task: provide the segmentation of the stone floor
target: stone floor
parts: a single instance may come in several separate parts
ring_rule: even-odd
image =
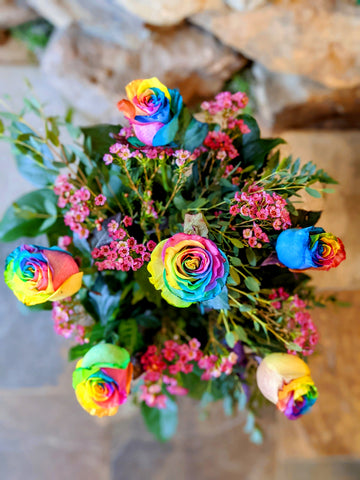
[[[215,406],[208,421],[200,421],[196,405],[187,399],[180,403],[180,432],[168,445],[157,444],[145,430],[138,412],[131,408],[123,409],[115,419],[93,419],[80,409],[73,394],[71,379],[72,366],[66,362],[67,342],[54,334],[50,317],[48,313],[27,314],[4,284],[0,282],[0,366],[0,480],[60,480],[72,478],[78,480],[138,480],[143,477],[152,480],[217,480],[354,480],[360,478],[360,435],[358,429],[360,418],[360,381],[357,367],[360,361],[359,293],[360,289],[358,237],[359,231],[359,173],[360,132],[284,132],[289,144],[288,149],[305,160],[314,160],[341,181],[336,194],[328,195],[320,205],[312,198],[310,207],[325,209],[322,225],[342,237],[347,247],[348,261],[329,273],[319,272],[315,281],[322,291],[341,291],[339,299],[351,303],[350,307],[333,307],[315,312],[322,339],[318,355],[312,361],[313,375],[321,393],[312,414],[297,422],[289,422],[279,416],[271,407],[264,412],[262,420],[267,438],[262,446],[252,446],[243,430],[244,419],[225,417],[220,406]],[[35,67],[0,67],[0,95],[10,92],[18,103],[24,92],[23,76],[28,76],[42,97],[52,102],[56,111],[64,110],[64,105]],[[7,174],[0,176],[0,216],[5,210],[6,206],[18,196],[31,188],[17,173],[7,145],[0,143],[0,164]],[[0,264],[13,248],[15,244],[0,244]]]

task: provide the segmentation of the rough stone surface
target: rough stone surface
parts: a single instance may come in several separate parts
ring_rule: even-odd
[[[170,2],[167,0],[157,0],[153,1],[149,4],[148,0],[113,0],[113,3],[121,5],[129,11],[137,16],[147,23],[159,26],[167,26],[177,24],[187,17],[199,11],[215,9],[221,6],[221,0],[173,0]]]
[[[64,31],[58,32],[52,40],[43,58],[42,67],[49,80],[63,95],[68,101],[73,103],[76,108],[97,120],[115,121],[121,118],[115,107],[118,100],[125,95],[124,88],[126,84],[135,78],[147,78],[155,75],[170,88],[179,87],[186,102],[210,96],[219,91],[224,81],[244,64],[244,60],[229,49],[220,45],[215,39],[193,27],[186,25],[170,31],[165,35],[155,31],[150,32],[150,37],[137,49],[129,50],[88,35],[74,25]]]
[[[332,89],[305,77],[291,74],[273,73],[258,64],[254,64],[252,68],[254,79],[250,86],[255,103],[260,122],[268,128],[279,130],[294,128],[324,128],[328,129],[351,128],[360,128],[360,86],[344,89]]]
[[[271,71],[302,75],[333,88],[353,87],[360,84],[360,8],[341,8],[341,2],[326,0],[324,2],[280,0],[249,12],[240,12],[223,8],[217,11],[201,12],[191,17],[191,21],[215,34],[222,42],[238,50],[247,57],[262,64]]]
[[[12,37],[6,32],[0,30],[0,65],[24,65],[35,61],[34,57],[29,52],[25,44],[22,42]]]
[[[312,271],[313,284],[320,289],[344,290],[349,289],[360,289],[360,254],[359,247],[360,211],[358,207],[360,203],[360,164],[359,160],[360,144],[360,131],[354,131],[322,131],[310,130],[308,131],[292,131],[282,132],[281,136],[289,143],[282,148],[283,153],[292,154],[295,158],[300,157],[303,163],[313,161],[319,168],[323,168],[333,177],[339,181],[339,185],[333,185],[335,193],[327,194],[321,199],[317,199],[305,194],[304,198],[305,202],[304,207],[309,210],[324,210],[318,224],[327,231],[331,232],[342,239],[346,247],[347,259],[339,266],[326,272]]]
[[[37,17],[34,11],[24,4],[26,2],[21,2],[14,0],[0,0],[0,29],[13,27],[31,20]]]
[[[123,8],[114,0],[80,0],[29,0],[29,2],[36,11],[57,27],[63,29],[68,27],[73,23],[79,23],[82,29],[90,35],[103,39],[130,49],[136,49],[148,38],[150,34],[147,28],[143,25],[143,21]],[[93,60],[98,62],[98,57]]]
[[[267,0],[225,0],[225,3],[230,7],[236,10],[241,11],[246,11],[254,9],[264,5],[267,3]]]

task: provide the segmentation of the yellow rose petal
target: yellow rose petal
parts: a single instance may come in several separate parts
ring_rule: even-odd
[[[58,301],[71,296],[78,292],[81,287],[82,282],[83,272],[79,272],[71,276],[59,287],[57,291],[48,298],[49,301]]]
[[[164,270],[164,264],[162,260],[162,251],[164,243],[168,240],[163,240],[156,246],[151,255],[151,259],[149,263],[147,268],[151,276],[149,280],[154,286],[157,290],[161,290],[165,287],[163,274]]]
[[[136,79],[138,80],[134,80],[128,84],[125,88],[126,93],[129,100],[132,101],[134,97],[138,96],[137,95],[138,89],[141,84],[144,81],[141,79]]]
[[[171,100],[171,97],[168,90],[166,86],[161,83],[156,77],[151,77],[153,78],[142,80],[141,84],[138,86],[137,95],[139,95],[148,89],[151,89],[156,88],[163,92],[168,99]]]

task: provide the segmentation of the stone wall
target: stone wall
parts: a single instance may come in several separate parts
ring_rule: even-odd
[[[261,123],[268,128],[278,129],[310,127],[321,128],[351,128],[360,126],[360,9],[355,0],[214,0],[83,0],[1,0],[0,6],[0,64],[12,58],[15,64],[28,61],[23,47],[4,34],[5,29],[38,16],[45,18],[55,26],[55,31],[40,59],[44,73],[69,103],[93,120],[114,121],[120,118],[115,107],[116,102],[124,93],[124,85],[132,79],[156,75],[169,86],[180,88],[186,101],[194,104],[215,94],[236,73],[247,67],[251,72],[250,87]]]

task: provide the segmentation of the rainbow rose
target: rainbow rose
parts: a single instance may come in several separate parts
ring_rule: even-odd
[[[148,265],[148,270],[151,274],[150,281],[161,293],[164,299],[169,303],[177,307],[187,307],[196,302],[206,302],[220,295],[225,286],[229,271],[229,263],[224,253],[210,240],[201,236],[179,233],[159,243],[151,254],[151,259]]]
[[[310,370],[306,363],[300,358],[293,355],[282,353],[274,353],[265,357],[258,367],[256,375],[257,380],[257,384],[262,394],[269,400],[276,405],[279,410],[285,414],[288,418],[293,420],[306,413],[317,400],[318,393],[310,374]]]
[[[312,268],[327,270],[333,267],[337,267],[346,257],[344,246],[340,239],[318,227],[309,227],[301,229],[289,229],[284,231],[277,237],[276,250],[279,261],[288,268],[296,270],[300,270]]]
[[[139,146],[152,146],[157,147],[170,145],[171,146],[181,146],[189,150],[192,150],[201,145],[207,133],[208,129],[207,124],[199,122],[189,114],[188,117],[187,125],[183,125],[182,116],[184,109],[183,100],[178,90],[174,89],[169,89],[165,86],[155,77],[148,79],[138,79],[131,82],[126,86],[126,93],[129,100],[124,99],[118,102],[118,109],[123,112],[125,116],[133,127],[136,137],[130,137],[128,141]],[[175,137],[181,134],[180,130],[185,130],[184,134],[184,142],[175,143]]]
[[[119,405],[126,402],[130,389],[133,367],[130,361],[130,355],[126,350],[115,345],[109,344],[98,344],[90,349],[81,360],[79,360],[73,373],[73,386],[78,401],[82,407],[89,413],[99,417],[116,415]]]
[[[43,303],[47,301],[57,301],[75,294],[81,287],[83,273],[79,272],[79,268],[71,254],[56,247],[47,248],[34,245],[23,244],[15,249],[6,259],[4,277],[7,285],[21,302],[29,306]]]

